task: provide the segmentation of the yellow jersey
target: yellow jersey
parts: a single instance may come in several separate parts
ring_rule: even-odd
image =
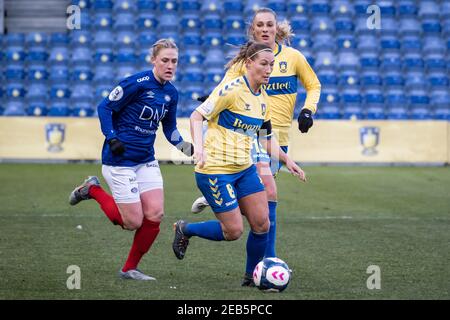
[[[287,146],[289,142],[289,128],[291,127],[297,95],[299,79],[306,91],[306,98],[303,107],[311,110],[314,115],[316,111],[320,96],[321,85],[315,73],[302,53],[293,48],[279,44],[275,50],[275,62],[273,71],[271,74],[269,83],[263,86],[268,95],[268,103],[272,117],[271,121],[274,133],[276,133],[280,146]],[[241,63],[232,66],[225,74],[224,78],[218,87],[225,83],[246,73],[245,64]],[[216,88],[212,94],[218,89]]]
[[[206,157],[203,169],[196,166],[195,171],[200,173],[209,174],[230,174],[239,172],[248,168],[252,165],[251,150],[252,143],[256,134],[260,129],[264,122],[270,120],[270,115],[267,106],[267,94],[263,89],[258,93],[252,92],[247,79],[245,75],[237,78],[216,88],[216,94],[212,95],[196,109],[202,116],[208,120],[208,127],[205,138],[204,144],[204,148],[206,152]]]

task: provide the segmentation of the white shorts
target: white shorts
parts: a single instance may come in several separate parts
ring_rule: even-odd
[[[159,161],[155,160],[151,162],[131,167],[110,166],[106,165],[102,165],[102,173],[112,193],[112,195],[116,203],[133,203],[140,202],[140,194],[150,190],[159,189],[163,189],[163,181],[158,162]]]

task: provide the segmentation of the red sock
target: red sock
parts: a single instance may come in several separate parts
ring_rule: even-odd
[[[99,186],[93,186],[89,187],[89,195],[99,203],[101,208],[106,215],[109,219],[114,225],[120,225],[123,229],[123,221],[118,208],[112,196],[107,193]]]
[[[127,260],[122,270],[124,272],[132,269],[136,269],[143,255],[148,252],[151,246],[159,233],[160,229],[160,222],[155,222],[148,220],[144,218],[141,226],[135,233],[134,240]]]

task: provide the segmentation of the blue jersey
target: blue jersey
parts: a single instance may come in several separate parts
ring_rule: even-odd
[[[122,80],[119,84],[98,106],[98,113],[101,125],[101,129],[106,138],[102,149],[102,164],[116,166],[133,166],[155,160],[154,153],[154,143],[158,127],[161,121],[166,139],[175,146],[183,141],[177,129],[176,114],[178,99],[178,90],[169,82],[162,84],[154,78],[153,70],[138,73]],[[116,156],[111,153],[108,141],[115,138],[124,143],[126,149],[123,155]]]

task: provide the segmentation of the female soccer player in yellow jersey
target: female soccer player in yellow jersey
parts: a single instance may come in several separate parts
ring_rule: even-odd
[[[274,133],[278,136],[278,140],[282,150],[287,153],[289,140],[289,132],[292,122],[297,94],[298,79],[306,90],[306,98],[298,119],[298,128],[303,133],[307,132],[313,123],[312,115],[315,113],[320,96],[321,84],[303,54],[291,47],[283,45],[284,41],[289,39],[292,34],[290,25],[286,22],[277,22],[276,13],[268,8],[261,8],[255,12],[248,30],[248,37],[255,40],[266,44],[271,47],[275,55],[274,69],[270,77],[269,83],[262,85],[268,95],[267,101],[271,112],[271,121]],[[263,180],[269,203],[269,213],[271,225],[266,253],[267,258],[275,256],[277,189],[275,181],[272,175],[277,173],[280,167],[279,162],[273,159],[270,165],[270,159],[265,152],[255,140],[252,150],[253,159],[257,164],[258,173]],[[246,67],[242,62],[238,63],[232,61],[227,66],[227,71],[224,78],[219,86],[245,73]],[[203,196],[194,202],[191,210],[195,213],[199,212],[209,204]],[[252,280],[246,271],[246,276],[242,285],[252,285]],[[217,88],[212,92],[214,96]]]
[[[270,227],[267,197],[263,183],[252,160],[250,152],[253,141],[256,135],[271,155],[277,151],[280,160],[285,163],[290,172],[305,182],[305,174],[280,148],[275,138],[271,139],[271,121],[270,110],[267,106],[267,95],[261,86],[268,83],[274,62],[274,55],[271,47],[266,44],[251,41],[242,47],[238,55],[233,61],[245,64],[246,70],[245,74],[219,86],[216,94],[212,95],[191,114],[191,133],[194,145],[194,158],[196,162],[195,174],[197,185],[209,203],[217,219],[196,223],[189,223],[181,219],[174,224],[175,236],[173,243],[173,251],[178,259],[183,259],[190,239],[194,236],[217,241],[230,241],[238,239],[243,233],[243,214],[247,219],[251,229],[249,236],[252,240],[247,243],[247,270],[253,271],[256,265],[264,256]],[[203,138],[203,122],[208,119],[208,127],[204,143]]]

